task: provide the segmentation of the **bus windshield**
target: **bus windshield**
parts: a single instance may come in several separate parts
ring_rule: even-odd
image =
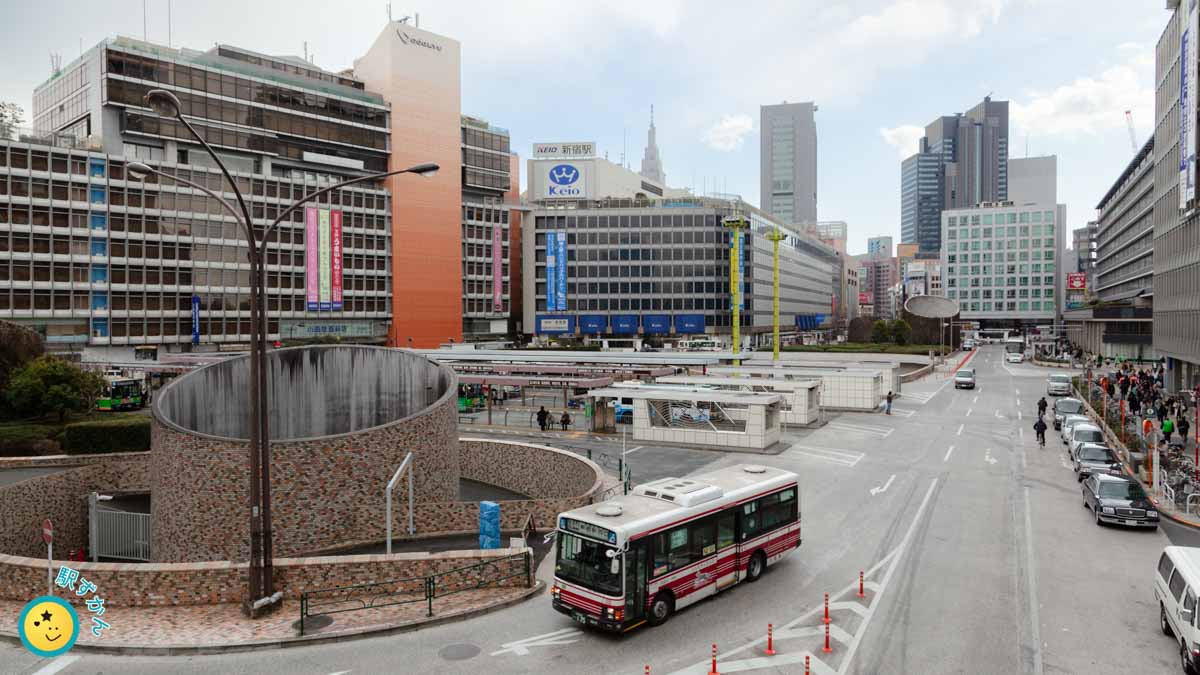
[[[614,596],[621,596],[620,556],[615,558],[618,564],[614,566],[614,559],[609,557],[608,551],[616,551],[612,546],[585,539],[570,533],[559,531],[557,535],[557,550],[556,575],[565,580],[595,591]]]
[[[125,380],[123,381],[115,381],[111,383],[111,389],[112,397],[117,398],[132,398],[140,393],[139,383],[134,380]]]
[[[1005,342],[1005,347],[1006,353],[1024,353],[1025,349],[1024,341],[1019,339],[1011,339]]]

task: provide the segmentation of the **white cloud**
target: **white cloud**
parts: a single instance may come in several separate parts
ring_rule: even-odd
[[[902,125],[891,128],[880,128],[880,133],[886,143],[896,149],[900,159],[905,159],[918,151],[919,139],[924,136],[924,127],[909,125]]]
[[[1134,121],[1147,130],[1153,126],[1154,88],[1154,66],[1152,49],[1142,48],[1123,63],[1108,68],[1097,76],[1081,77],[1048,91],[1028,91],[1024,101],[1014,100],[1011,104],[1012,118],[1020,133],[1039,137],[1054,136],[1069,137],[1088,136],[1126,126],[1125,111],[1132,111]]]
[[[744,144],[745,137],[754,130],[753,118],[746,114],[734,114],[732,115],[722,115],[721,119],[707,130],[703,137],[704,142],[710,147],[718,151],[729,152],[740,149]]]
[[[1143,45],[1139,43],[1135,42],[1125,42],[1117,45],[1117,50],[1122,51],[1140,51],[1144,49]]]

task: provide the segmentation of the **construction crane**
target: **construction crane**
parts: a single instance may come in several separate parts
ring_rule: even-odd
[[[1126,110],[1125,115],[1128,129],[1132,148],[1135,153],[1138,151],[1134,126],[1131,110]]]

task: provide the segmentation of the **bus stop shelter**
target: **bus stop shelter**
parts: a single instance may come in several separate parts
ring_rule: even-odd
[[[886,395],[883,372],[876,370],[854,370],[843,368],[809,368],[746,365],[709,367],[707,372],[713,375],[733,377],[768,378],[801,381],[817,378],[821,379],[820,406],[826,409],[871,412],[878,409]]]
[[[817,377],[805,380],[796,380],[761,377],[757,378],[688,375],[659,377],[656,383],[712,386],[723,391],[756,392],[776,393],[782,396],[781,419],[783,424],[806,425],[818,421],[820,412],[821,378]]]
[[[615,399],[633,407],[633,439],[639,441],[699,445],[703,446],[760,450],[770,447],[780,440],[782,396],[777,393],[724,391],[708,388],[647,384],[639,386],[606,387],[589,391],[588,395],[596,400]]]

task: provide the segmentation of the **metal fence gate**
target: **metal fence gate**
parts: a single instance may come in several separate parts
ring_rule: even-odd
[[[114,558],[148,562],[150,558],[151,528],[151,515],[147,514],[97,509],[96,514],[97,541],[95,542],[96,552],[100,558]]]

